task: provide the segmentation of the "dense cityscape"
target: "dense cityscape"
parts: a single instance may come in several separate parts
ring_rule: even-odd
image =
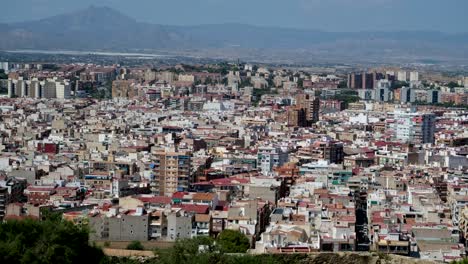
[[[340,0],[236,1],[188,0],[168,1],[80,0],[16,0],[3,2],[0,20],[0,263],[37,264],[245,264],[468,264],[468,35],[466,31],[468,2],[455,0]]]
[[[468,129],[468,76],[448,77],[393,67],[337,74],[235,62],[231,63],[165,66],[161,67],[126,67],[118,65],[18,63],[2,62],[0,143],[0,217],[4,220],[32,218],[40,220],[45,212],[60,212],[63,218],[76,224],[89,223],[91,241],[108,242],[143,242],[147,245],[171,244],[177,240],[205,236],[217,237],[225,230],[237,230],[248,239],[248,251],[253,254],[358,251],[376,251],[435,261],[451,262],[466,256],[465,242],[468,226],[468,179]]]

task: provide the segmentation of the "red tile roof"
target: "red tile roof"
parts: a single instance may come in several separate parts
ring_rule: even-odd
[[[145,203],[160,204],[170,204],[172,201],[171,197],[161,196],[154,196],[152,197],[138,197],[136,198]]]
[[[185,195],[189,194],[186,192],[176,192],[172,195],[172,199],[182,199]]]
[[[207,205],[186,204],[185,204],[181,204],[183,205],[174,205],[173,208],[180,208],[187,212],[195,213],[200,214],[207,214],[209,211],[209,206]]]

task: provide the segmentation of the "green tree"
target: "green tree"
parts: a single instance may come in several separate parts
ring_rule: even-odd
[[[450,82],[446,85],[450,88],[460,87],[460,85],[458,83],[451,81],[453,82]]]
[[[0,69],[0,79],[8,79],[8,76],[3,69]]]
[[[306,263],[308,256],[307,254],[270,254],[258,255],[242,254],[232,255],[223,250],[219,238],[216,241],[209,237],[196,237],[192,239],[183,239],[177,240],[174,246],[168,249],[160,249],[156,251],[157,257],[144,263],[173,264],[187,264],[191,263],[204,264],[209,264],[213,263],[222,264],[255,264],[259,263],[266,264],[291,264]],[[245,252],[248,247],[248,239],[238,231],[228,230],[223,231],[224,235],[228,234],[228,237],[235,237],[240,239],[241,241],[246,240],[247,244],[241,243],[247,246],[241,251]],[[132,264],[135,262],[124,262],[120,258],[118,262],[114,261],[108,263],[119,263]]]
[[[219,71],[222,75],[227,75],[228,73],[229,72],[227,67],[226,66],[222,66]]]
[[[239,88],[243,88],[246,87],[251,86],[250,78],[242,78],[241,81],[240,85],[239,83]]]
[[[212,84],[213,82],[213,80],[209,77],[208,76],[205,80],[205,84]]]
[[[157,250],[156,253],[158,255],[159,263],[166,264],[179,264],[198,263],[202,264],[217,263],[223,263],[218,259],[223,258],[218,248],[215,244],[213,239],[209,237],[196,237],[192,239],[183,239],[177,240],[172,248],[166,249]]]
[[[393,90],[398,89],[404,87],[409,87],[409,83],[405,81],[394,81],[391,86],[390,89]]]
[[[345,106],[346,109],[350,103],[358,102],[360,99],[356,91],[352,90],[344,90],[340,93],[330,97],[324,98],[322,99],[327,99],[336,100],[344,102]]]
[[[260,89],[254,88],[252,93],[253,99],[253,103],[256,105],[260,101],[262,96],[268,94],[276,94],[278,93],[276,89],[275,90],[269,89],[271,88],[264,89]]]
[[[348,88],[347,81],[340,81],[338,85],[338,88]]]
[[[39,221],[28,219],[20,221],[14,220],[9,220],[0,224],[0,263],[99,263],[105,258],[102,250],[96,247],[89,245],[89,233],[86,227],[75,226],[72,222],[64,220],[59,216],[55,215],[50,215],[43,221]]]
[[[225,85],[226,87],[228,84],[228,78],[223,78],[221,83]]]
[[[298,88],[303,88],[303,83],[304,79],[300,78],[299,77],[297,84]]]
[[[245,235],[238,231],[234,230],[229,230],[227,229],[222,231],[217,239],[217,241],[222,251],[228,253],[244,253],[250,248],[250,244],[249,240]]]
[[[133,241],[127,245],[127,249],[130,250],[144,250],[144,246],[142,245],[140,241]]]

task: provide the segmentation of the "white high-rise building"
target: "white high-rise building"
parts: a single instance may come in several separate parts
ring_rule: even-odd
[[[44,84],[44,82],[41,82],[36,79],[37,80],[32,80],[30,83],[30,95],[28,96],[35,98],[41,98],[42,96],[42,88]]]
[[[397,80],[400,81],[407,81],[407,72],[405,71],[399,71],[397,74]]]
[[[8,88],[8,97],[12,98],[15,97],[27,97],[28,93],[28,88],[27,84],[25,80],[24,81],[22,76],[17,79],[8,79],[7,90]]]
[[[427,98],[427,103],[432,104],[436,104],[441,102],[441,92],[438,90],[432,89],[434,90],[428,90],[427,93],[428,93]]]
[[[419,72],[417,72],[413,71],[415,72],[410,72],[410,82],[418,82],[419,80]]]
[[[10,66],[8,62],[0,62],[0,70],[4,70],[5,73],[9,73]]]
[[[402,87],[400,90],[400,102],[403,103],[411,103],[415,102],[415,94],[414,89],[407,87]]]
[[[8,93],[8,97],[10,98],[14,97],[15,93],[15,83],[10,79],[8,79],[7,88]]]
[[[394,111],[394,122],[390,126],[394,133],[395,140],[400,141],[406,143],[414,143],[418,144],[427,143],[434,143],[435,125],[435,114],[431,113],[422,113],[411,111],[405,111],[400,109]]]
[[[65,81],[63,82],[56,82],[55,86],[56,88],[56,98],[61,99],[66,99],[70,98],[71,92],[70,83],[69,83]]]
[[[467,88],[468,88],[468,77],[464,77],[464,87]]]
[[[389,89],[390,89],[391,85],[391,81],[384,79],[380,80],[379,79],[376,83],[376,87],[374,88],[373,99],[378,102],[386,102],[390,100],[391,98],[391,93]]]
[[[36,78],[29,80],[24,80],[21,76],[17,79],[9,79],[7,83],[8,95],[9,98],[18,97],[43,98],[52,99],[50,98],[66,99],[71,97],[71,86],[68,80],[58,80],[57,78],[49,79],[44,81],[40,81]]]
[[[278,167],[281,166],[287,162],[288,158],[288,154],[282,151],[281,148],[275,147],[261,147],[258,149],[257,160],[257,165],[259,169],[260,169],[262,174],[267,175],[269,175],[272,171],[274,167]]]
[[[391,93],[389,89],[385,87],[378,87],[374,89],[373,99],[377,102],[388,102],[391,98]]]

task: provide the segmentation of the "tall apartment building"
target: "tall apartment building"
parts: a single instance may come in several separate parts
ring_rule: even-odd
[[[8,79],[8,83],[7,87],[8,91],[8,97],[12,98],[15,97],[45,98],[51,98],[66,99],[71,97],[71,88],[70,84],[68,80],[48,79],[44,81],[39,81],[38,79],[24,80],[21,76],[17,79]]]
[[[468,77],[464,77],[464,87],[467,88],[468,88]]]
[[[10,79],[9,78],[7,87],[8,91],[8,97],[12,98],[15,97],[26,97],[28,91],[26,81],[22,78],[24,77],[20,77],[17,79]]]
[[[410,79],[409,77],[410,82],[418,82],[419,80],[419,72],[417,72],[413,71],[415,72],[410,72]]]
[[[391,93],[389,89],[390,89],[391,85],[391,81],[384,79],[376,81],[376,82],[374,90],[374,94],[373,99],[378,102],[386,102],[390,100],[391,98]]]
[[[331,163],[339,164],[343,162],[344,156],[343,143],[335,141],[327,140],[317,141],[312,144],[309,148],[310,154],[313,161],[323,160],[327,160]]]
[[[56,89],[56,98],[59,99],[66,99],[70,98],[71,94],[71,92],[70,83],[64,81],[62,82],[57,82],[55,83]]]
[[[411,103],[415,102],[415,96],[414,89],[407,87],[402,87],[400,90],[400,102],[403,103]]]
[[[372,72],[368,73],[364,72],[362,73],[352,73],[348,75],[348,87],[354,89],[372,89],[376,86],[376,82],[387,78],[387,74],[379,72]]]
[[[0,70],[4,70],[5,73],[8,73],[10,69],[10,66],[8,62],[0,62]]]
[[[373,89],[374,79],[374,75],[373,77],[372,73],[363,73],[362,76],[362,89]]]
[[[54,82],[46,82],[43,87],[43,98],[56,98],[56,83]]]
[[[257,167],[260,168],[262,174],[267,175],[268,175],[272,172],[274,167],[279,167],[286,163],[288,159],[288,153],[282,152],[281,148],[275,147],[261,147],[258,149],[257,156]]]
[[[42,91],[44,83],[36,79],[32,79],[34,80],[29,81],[29,97],[34,98],[41,98],[43,93]]]
[[[405,81],[406,83],[407,79],[407,72],[405,71],[399,71],[397,74],[397,80],[400,81]]]
[[[362,75],[360,74],[352,73],[348,75],[348,88],[357,89],[362,89]]]
[[[427,103],[432,104],[436,104],[441,102],[441,91],[437,90],[428,90],[427,93]]]
[[[156,195],[168,196],[179,191],[188,191],[190,183],[192,182],[191,175],[191,155],[187,152],[159,152],[154,154],[154,163],[152,164],[154,175],[151,185],[152,192]]]
[[[307,121],[306,110],[302,108],[289,108],[287,111],[287,119],[286,121],[289,127],[306,127],[308,123]]]
[[[0,181],[0,221],[5,217],[8,204],[20,201],[22,196],[23,196],[23,192],[26,187],[27,183],[25,179],[8,178],[5,180]]]
[[[319,121],[320,103],[320,99],[317,97],[313,95],[307,94],[300,94],[296,96],[296,104],[297,108],[301,109],[305,109],[306,117],[309,126],[311,124]]]
[[[385,87],[379,87],[372,90],[374,91],[373,98],[376,102],[388,102],[391,98],[391,93],[389,89]]]
[[[395,110],[394,115],[394,123],[389,126],[393,131],[395,140],[407,143],[414,143],[418,144],[425,143],[434,143],[435,125],[435,114],[431,113],[421,113],[410,111]]]
[[[16,96],[16,84],[10,79],[8,79],[7,88],[7,94],[9,98],[12,98]]]

